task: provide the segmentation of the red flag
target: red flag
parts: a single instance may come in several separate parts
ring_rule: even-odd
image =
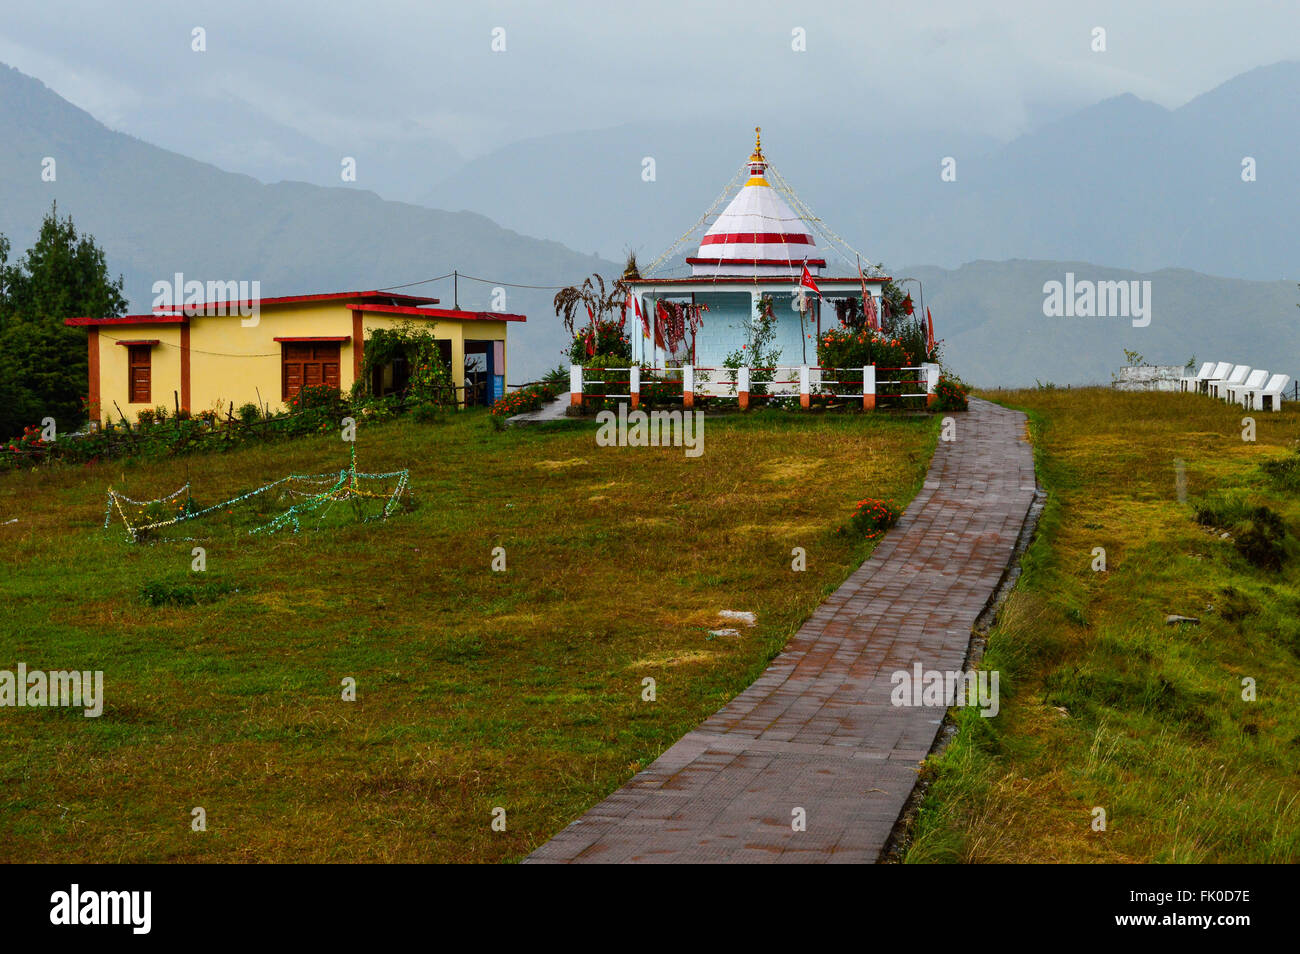
[[[800,286],[811,289],[820,297],[821,293],[812,276],[805,261],[803,266],[802,273],[800,280]]]
[[[867,293],[863,300],[863,306],[864,314],[868,328],[873,331],[878,331],[880,326],[878,320],[874,297]]]
[[[643,330],[643,337],[650,337],[650,329],[648,320],[646,316],[643,312],[640,305],[639,296],[635,296],[630,293],[628,297],[633,309],[635,318],[641,323]]]
[[[912,299],[909,292],[904,299],[903,305],[905,314],[911,316],[914,312],[914,308]]]
[[[926,308],[927,326],[927,357],[934,351],[935,345],[935,341],[933,323],[929,308]]]
[[[667,351],[668,349],[663,337],[663,328],[667,325],[669,320],[666,310],[662,301],[656,301],[655,343],[657,347]]]
[[[594,336],[590,331],[586,336],[586,352],[589,358],[595,355],[595,345]]]

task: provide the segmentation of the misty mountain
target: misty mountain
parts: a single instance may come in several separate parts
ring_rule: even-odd
[[[261,109],[228,92],[216,92],[186,104],[193,119],[182,129],[174,128],[165,111],[141,111],[128,117],[132,135],[163,148],[192,155],[225,170],[250,175],[263,182],[300,181],[322,186],[365,189],[392,200],[414,202],[427,191],[431,178],[447,175],[464,161],[455,148],[417,123],[407,121],[400,130],[400,142],[357,134],[322,140],[325,131],[311,136],[271,118]],[[343,180],[343,159],[353,159],[355,179]]]
[[[894,271],[894,276],[918,278],[944,349],[945,362],[964,379],[987,386],[1032,386],[1037,381],[1061,384],[1110,384],[1114,370],[1125,364],[1125,349],[1140,353],[1150,365],[1183,365],[1194,357],[1198,364],[1210,360],[1243,363],[1300,378],[1300,290],[1293,281],[1260,282],[1209,276],[1186,270],[1170,269],[1144,273],[1101,267],[1087,262],[975,261],[952,271],[924,265]],[[1044,284],[1051,281],[1065,283],[1070,272],[1077,282],[1150,281],[1150,324],[1137,328],[1125,317],[1046,317]],[[906,286],[916,297],[918,288],[913,282]]]
[[[1282,62],[1240,75],[1173,111],[1125,94],[1045,123],[1007,144],[908,128],[892,118],[879,130],[861,120],[830,130],[755,115],[753,122],[763,124],[765,153],[816,214],[873,262],[928,261],[947,268],[977,259],[1081,260],[1146,271],[1177,266],[1212,274],[1267,280],[1297,275],[1294,253],[1300,236],[1300,62]],[[649,261],[695,223],[746,156],[752,140],[750,126],[733,120],[707,124],[632,124],[588,133],[559,135],[517,143],[466,164],[430,192],[425,202],[441,207],[471,209],[526,233],[552,236],[572,246],[612,256],[630,246]],[[646,155],[656,159],[656,181],[641,181],[641,162]],[[956,181],[941,181],[941,160],[956,160]],[[1242,181],[1244,157],[1256,162],[1256,181]]]
[[[458,270],[473,276],[528,285],[555,285],[573,282],[594,271],[613,272],[612,263],[504,229],[477,213],[441,211],[385,200],[356,188],[324,188],[301,183],[264,184],[249,176],[230,173],[111,130],[34,79],[6,67],[0,70],[0,127],[5,133],[0,157],[0,231],[10,238],[15,257],[30,245],[52,201],[105,249],[112,273],[122,272],[133,311],[150,309],[153,283],[179,272],[200,280],[259,280],[265,296],[394,286]],[[560,362],[560,324],[549,304],[554,290],[507,288],[506,309],[528,315],[530,321],[510,328],[512,383],[528,380]],[[492,284],[461,280],[460,306],[489,309]],[[449,280],[413,289],[452,302],[452,284]],[[55,159],[55,182],[41,181],[45,157]]]
[[[596,270],[611,278],[620,270],[613,262],[500,227],[477,212],[447,212],[383,200],[368,191],[294,183],[264,184],[112,131],[26,75],[0,69],[0,125],[6,140],[0,155],[0,230],[12,240],[15,256],[30,244],[52,199],[105,249],[112,272],[122,271],[133,310],[149,310],[152,283],[178,272],[202,280],[260,280],[267,295],[396,286],[449,272],[528,285],[551,286],[573,282]],[[981,259],[954,269],[932,266],[893,267],[902,257],[884,258],[894,277],[919,277],[951,367],[967,379],[985,386],[1055,383],[1108,383],[1127,347],[1157,364],[1181,364],[1192,358],[1242,361],[1297,375],[1300,369],[1299,291],[1293,282],[1226,279],[1175,268],[1132,271],[1086,263],[1087,259],[989,261],[984,249],[1002,249],[1004,240],[989,227],[962,237]],[[752,129],[732,133],[661,140],[654,183],[640,180],[642,149],[624,143],[634,191],[589,172],[586,187],[558,204],[572,229],[591,218],[631,243],[641,222],[663,214],[675,192],[693,190],[692,222],[726,182],[695,173],[699,166],[739,167],[751,144]],[[1044,282],[1065,280],[1067,271],[1084,281],[1151,281],[1151,324],[1139,329],[1123,318],[1048,318],[1043,314]],[[551,306],[553,288],[507,289],[507,309],[527,314],[530,321],[510,328],[512,384],[522,382],[559,363],[564,334]],[[465,178],[462,194],[549,195],[546,168],[529,165],[536,140],[479,181]],[[1225,83],[1215,97],[1183,107],[1191,117],[1219,116],[1235,102],[1242,128],[1267,118],[1241,89]],[[1090,130],[1102,129],[1121,110],[1128,124],[1158,126],[1166,112],[1128,97],[1086,110]],[[845,200],[874,202],[882,230],[920,230],[926,222],[890,217],[891,195],[845,175]],[[461,280],[460,306],[487,309],[492,284]],[[777,162],[791,181],[810,176],[819,151],[803,150],[808,167]],[[834,223],[852,216],[802,189],[811,206]],[[1099,261],[1136,240],[1116,229],[1112,243],[1095,247]],[[1086,213],[1089,205],[1067,189],[1057,195],[1069,215]],[[451,280],[415,287],[452,304]],[[1264,149],[1257,149],[1261,181],[1280,174]],[[1020,199],[1007,182],[1008,201],[1045,202],[1043,183]],[[41,181],[42,158],[56,159],[57,181]],[[1064,243],[1071,229],[1043,230]],[[1291,228],[1280,202],[1273,218]],[[1226,259],[1234,247],[1227,237],[1220,244]],[[1205,201],[1185,213],[1203,214]],[[970,167],[959,163],[959,183]],[[1080,159],[1079,176],[1092,167]]]
[[[751,120],[722,119],[709,123],[629,123],[613,128],[548,136],[516,142],[464,164],[424,195],[422,202],[433,207],[472,210],[525,234],[546,235],[573,247],[621,260],[627,250],[636,250],[642,263],[648,264],[701,218],[746,161],[754,145],[754,125],[761,125],[765,155],[811,208],[834,228],[851,228],[863,199],[861,184],[871,177],[898,179],[916,164],[915,153],[948,150],[982,153],[996,144],[988,137],[894,128],[880,134],[855,122],[813,132],[797,120],[766,117],[759,110]],[[653,180],[643,177],[646,159],[653,160]],[[862,246],[863,254],[878,260],[881,253]],[[841,233],[852,242],[859,232]]]

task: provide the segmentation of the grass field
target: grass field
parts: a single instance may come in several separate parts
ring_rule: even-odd
[[[1050,496],[1020,580],[990,637],[982,667],[1001,672],[1002,710],[996,719],[983,719],[971,710],[958,711],[959,733],[951,746],[925,769],[933,784],[918,814],[905,860],[987,862],[1300,862],[1300,715],[1295,688],[1300,667],[1300,484],[1269,477],[1259,464],[1294,453],[1300,425],[1296,404],[1279,413],[1255,412],[1256,440],[1244,441],[1242,409],[1197,396],[1048,389],[987,396],[1030,412],[1039,475]],[[1248,508],[1262,505],[1279,512],[1289,530],[1281,572],[1254,567],[1235,548]],[[1196,617],[1200,624],[1165,625],[1168,614]],[[1218,516],[1203,527],[1194,517],[1199,504]],[[1095,808],[1105,809],[1105,831],[1094,830]],[[1105,549],[1106,569],[1094,569],[1097,546]],[[1243,700],[1246,678],[1254,680],[1256,699]],[[1186,500],[1180,503],[1180,460]]]
[[[160,497],[191,480],[195,495],[210,503],[292,472],[319,473],[347,465],[347,446],[335,434],[182,459],[13,473],[0,479],[0,668],[104,670],[106,703],[100,719],[67,709],[0,708],[0,861],[496,861],[517,859],[624,781],[752,680],[821,598],[865,558],[870,546],[835,533],[864,495],[906,502],[920,484],[937,434],[934,420],[881,416],[799,417],[768,412],[708,421],[704,456],[688,460],[680,448],[600,448],[590,422],[497,433],[483,413],[468,412],[434,423],[394,422],[360,428],[357,454],[363,470],[411,469],[416,509],[383,523],[349,524],[325,531],[252,537],[217,517],[189,525],[199,540],[128,544],[120,522],[102,530],[107,486],[138,499]],[[754,611],[758,626],[735,637],[710,635],[722,609]],[[791,572],[793,547],[807,549],[807,572]],[[190,570],[195,542],[206,549],[206,572]],[[492,549],[505,547],[506,573],[491,572]],[[341,700],[344,677],[356,678],[356,702]],[[191,831],[193,808],[206,811],[207,831]],[[657,701],[641,701],[646,676],[657,681]],[[490,829],[495,807],[506,809],[506,832]],[[188,592],[196,605],[151,605]]]

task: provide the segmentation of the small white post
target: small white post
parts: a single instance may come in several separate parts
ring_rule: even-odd
[[[874,410],[876,406],[876,384],[875,365],[863,366],[863,410]]]
[[[800,401],[801,407],[806,408],[810,407],[809,367],[803,364],[800,368],[799,380],[800,390]]]
[[[570,384],[571,406],[582,406],[583,386],[582,367],[578,365],[571,365],[570,372]]]
[[[686,408],[692,408],[694,401],[694,370],[692,365],[684,365],[682,369],[683,405]]]
[[[741,366],[737,369],[736,378],[739,407],[743,410],[748,408],[749,404],[750,378],[750,368],[747,366]]]
[[[639,405],[640,379],[640,366],[634,363],[630,369],[630,402],[631,408],[636,409]]]
[[[929,407],[937,400],[936,389],[939,380],[940,370],[939,365],[931,363],[924,363],[923,367],[925,371],[927,387],[926,392],[926,406]]]

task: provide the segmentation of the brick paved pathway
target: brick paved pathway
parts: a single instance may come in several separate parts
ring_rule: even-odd
[[[917,766],[934,744],[945,710],[935,707],[893,707],[890,674],[919,662],[928,670],[962,670],[974,623],[994,593],[1034,500],[1035,483],[1030,446],[1024,441],[1024,415],[973,399],[969,413],[956,415],[956,442],[939,442],[923,488],[868,560],[819,607],[759,679],[617,791],[534,852],[528,862],[876,862],[917,780]],[[792,809],[806,810],[806,831],[792,831]]]

